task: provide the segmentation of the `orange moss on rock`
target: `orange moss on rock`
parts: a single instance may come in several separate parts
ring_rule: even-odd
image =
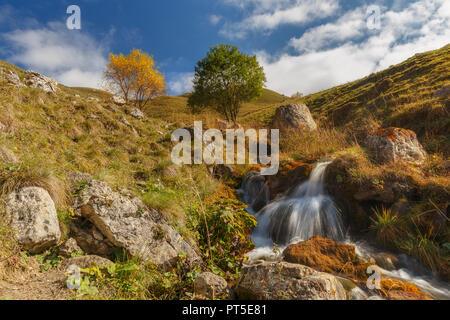
[[[407,129],[391,127],[380,129],[379,130],[375,132],[375,135],[382,137],[389,140],[393,141],[397,140],[399,136],[406,138],[416,138],[416,134],[412,131]]]
[[[312,165],[305,163],[301,161],[297,161],[293,162],[283,163],[277,175],[270,176],[268,182],[269,180],[270,195],[272,199],[276,197],[279,194],[283,193],[292,188],[297,186],[308,178],[312,169]]]
[[[412,284],[411,284],[397,280],[391,279],[381,280],[381,295],[386,298],[390,300],[433,300],[429,296],[422,292],[422,291]]]
[[[347,277],[357,282],[365,282],[368,277],[366,270],[372,263],[366,263],[360,260],[357,255],[355,250],[355,246],[339,243],[329,239],[325,239],[319,236],[316,236],[306,241],[288,246],[285,250],[283,254],[285,261],[305,265],[319,271]]]

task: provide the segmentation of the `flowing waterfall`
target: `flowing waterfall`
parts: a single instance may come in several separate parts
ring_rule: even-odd
[[[345,235],[340,213],[333,203],[332,199],[324,193],[324,174],[329,162],[322,162],[317,164],[311,173],[309,180],[298,186],[284,196],[269,203],[269,189],[265,183],[265,179],[256,172],[249,174],[244,180],[240,190],[242,200],[249,205],[249,212],[255,215],[259,223],[251,236],[256,248],[247,254],[249,264],[263,260],[277,260],[285,247],[292,243],[297,243],[318,235],[338,241],[344,241]],[[398,257],[404,261],[404,267],[398,270],[382,270],[383,275],[387,275],[394,279],[398,279],[414,284],[424,292],[438,299],[450,299],[450,286],[446,283],[439,282],[430,275],[422,274],[408,269],[414,265],[408,257],[402,255]],[[363,242],[353,242],[347,239],[347,243],[355,245],[357,253],[366,260],[370,260],[378,250]],[[370,299],[360,290],[359,294],[361,299]],[[279,250],[272,250],[275,243]]]
[[[257,247],[270,246],[274,243],[282,246],[301,241],[307,240],[311,237],[319,235],[328,238],[339,241],[344,239],[344,229],[339,210],[335,206],[332,199],[324,193],[324,187],[323,183],[325,170],[330,162],[323,162],[317,164],[311,173],[309,180],[298,186],[288,195],[271,203],[266,206],[256,214],[258,225],[252,236],[254,242]]]

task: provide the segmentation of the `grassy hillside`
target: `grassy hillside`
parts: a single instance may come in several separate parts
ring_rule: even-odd
[[[439,50],[418,54],[404,62],[388,69],[371,75],[363,79],[305,97],[305,101],[317,118],[331,122],[336,126],[345,126],[351,128],[357,128],[361,126],[368,126],[372,122],[376,122],[383,127],[392,126],[403,127],[415,131],[430,151],[448,153],[450,148],[450,121],[449,110],[450,104],[448,99],[434,98],[433,94],[444,86],[450,84],[450,45]]]
[[[183,123],[187,125],[192,125],[194,120],[202,120],[213,128],[215,124],[215,120],[223,117],[215,111],[205,111],[200,114],[193,115],[187,105],[188,98],[189,94],[185,94],[180,96],[164,96],[155,98],[145,108],[146,112],[153,117],[179,123]],[[259,113],[259,111],[269,109],[274,110],[283,103],[293,100],[287,97],[265,88],[261,97],[249,103],[244,104],[239,114],[239,122],[246,125],[255,125],[259,126],[263,123],[270,122],[271,119],[267,118],[267,114]]]
[[[194,120],[203,120],[207,127],[215,127],[215,120],[222,117],[213,110],[193,115],[187,106],[188,95],[157,97],[144,108],[145,118],[139,121],[130,114],[131,106],[113,106],[110,93],[90,88],[70,88],[59,84],[56,96],[48,94],[39,89],[13,87],[0,77],[0,200],[12,191],[24,186],[41,186],[49,191],[57,207],[64,240],[68,238],[73,195],[69,181],[70,172],[77,171],[89,173],[95,178],[107,182],[116,190],[127,188],[151,207],[161,211],[170,223],[184,236],[196,240],[210,269],[230,280],[236,278],[243,253],[230,244],[208,253],[209,234],[202,232],[201,224],[206,216],[213,229],[218,230],[224,227],[222,221],[216,217],[230,208],[241,215],[242,208],[230,201],[235,197],[232,188],[239,184],[239,176],[228,184],[212,177],[203,165],[175,167],[170,161],[171,144],[170,135],[175,129],[192,125]],[[266,89],[260,98],[243,106],[237,120],[245,127],[263,127],[269,125],[277,108],[281,105],[299,101],[306,102],[321,126],[316,132],[282,136],[280,142],[282,163],[294,164],[307,161],[312,163],[325,156],[331,156],[342,164],[336,177],[352,190],[348,197],[353,200],[353,193],[364,187],[374,186],[379,190],[399,182],[410,185],[417,193],[409,205],[411,209],[402,219],[401,226],[386,225],[402,236],[392,240],[394,246],[406,253],[417,257],[434,271],[450,274],[448,263],[448,232],[437,235],[435,231],[421,226],[416,220],[424,213],[435,209],[435,204],[444,210],[448,201],[449,180],[445,161],[450,153],[449,100],[432,96],[437,90],[450,83],[450,45],[442,49],[418,55],[398,65],[360,80],[304,97],[300,99],[287,97]],[[370,155],[358,142],[373,130],[381,126],[398,126],[417,131],[419,138],[431,155],[424,165],[419,167],[400,164],[379,165],[373,162]],[[148,282],[149,290],[124,292],[119,298],[185,298],[192,287],[192,276],[175,272],[168,277],[153,270],[135,273],[128,281],[135,283]],[[13,257],[19,259],[28,255],[20,251],[2,220],[3,216],[0,211],[0,278],[18,266],[4,266]],[[373,216],[368,208],[365,212],[359,211],[361,223],[358,231],[367,232],[373,226]],[[236,218],[237,223],[227,230],[239,239],[248,240],[240,219]],[[23,81],[25,71],[1,60],[0,66],[16,71]],[[251,166],[237,167],[237,173],[245,173]],[[224,256],[231,257],[226,266],[220,266]],[[225,235],[221,234],[213,242],[220,242]]]
[[[301,99],[307,104],[316,119],[325,126],[333,126],[346,128],[354,132],[357,137],[376,127],[398,126],[415,131],[429,152],[448,155],[450,151],[450,121],[449,110],[450,104],[448,99],[433,97],[434,93],[445,85],[450,84],[450,44],[441,49],[416,55],[402,63],[362,79],[307,96]],[[221,116],[214,112],[205,112],[199,115],[193,116],[187,106],[187,95],[180,96],[165,96],[154,99],[151,104],[146,107],[147,112],[154,117],[176,122],[192,124],[193,119],[201,119],[211,125]],[[239,113],[238,121],[245,126],[265,126],[269,125],[277,107],[281,105],[300,100],[287,97],[270,90],[265,89],[263,94],[258,100],[244,105]]]

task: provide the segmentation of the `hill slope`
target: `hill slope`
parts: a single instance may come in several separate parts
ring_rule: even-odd
[[[415,131],[430,151],[437,152],[449,152],[450,134],[449,98],[434,97],[434,93],[446,85],[450,85],[450,45],[447,46],[439,50],[418,54],[404,62],[388,69],[371,75],[363,79],[307,96],[304,100],[318,119],[330,121],[337,126],[345,126],[353,128],[363,125],[368,125],[370,121],[377,121],[383,127],[393,126],[402,127]],[[430,141],[430,136],[437,136]]]

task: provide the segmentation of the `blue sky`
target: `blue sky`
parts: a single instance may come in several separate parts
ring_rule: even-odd
[[[267,87],[285,94],[300,92],[307,94],[360,78],[400,62],[416,53],[439,48],[447,44],[450,38],[450,0],[369,0],[365,1],[331,0],[171,0],[159,1],[137,0],[72,0],[68,1],[34,0],[0,0],[0,59],[49,75],[66,85],[100,87],[102,74],[109,52],[127,53],[133,48],[139,48],[151,53],[167,78],[169,94],[179,94],[190,90],[194,64],[204,56],[209,47],[221,43],[232,43],[248,54],[256,54],[266,73],[268,80]],[[66,29],[67,7],[74,4],[81,8],[81,30],[70,30]]]

